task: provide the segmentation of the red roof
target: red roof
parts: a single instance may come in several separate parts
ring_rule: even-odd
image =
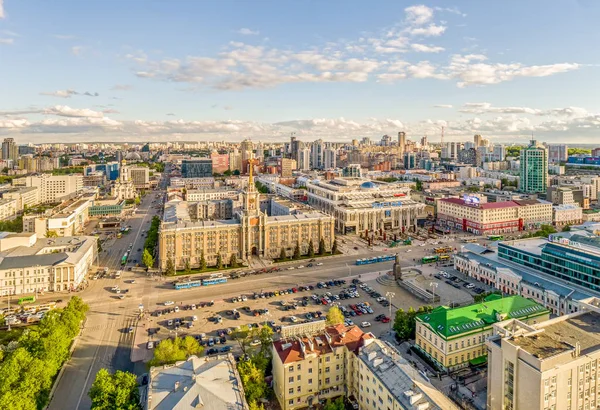
[[[450,203],[458,205],[475,208],[482,209],[495,209],[516,207],[520,205],[513,201],[494,202],[479,204],[480,205],[467,204],[463,199],[457,198],[445,198],[439,200]]]

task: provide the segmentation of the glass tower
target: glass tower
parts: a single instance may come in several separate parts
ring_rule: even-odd
[[[520,157],[520,170],[519,191],[529,193],[546,193],[547,189],[548,173],[548,152],[545,147],[532,140],[529,146],[521,150]]]

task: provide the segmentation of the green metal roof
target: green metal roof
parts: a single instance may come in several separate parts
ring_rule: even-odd
[[[439,306],[429,313],[422,314],[417,316],[417,320],[429,324],[432,330],[445,339],[452,338],[456,336],[482,329],[502,320],[514,318],[524,318],[532,316],[537,316],[549,312],[546,308],[534,301],[517,295],[506,297],[496,294],[492,294],[486,298],[484,302],[462,307],[452,309],[446,306]]]

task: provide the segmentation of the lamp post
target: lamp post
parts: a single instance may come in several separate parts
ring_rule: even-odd
[[[386,298],[387,298],[389,302],[389,306],[390,328],[390,332],[392,329],[393,321],[391,317],[392,305],[392,300],[395,296],[395,293],[390,291],[386,292]]]
[[[433,298],[432,299],[432,306],[435,302],[435,290],[438,286],[438,283],[434,282],[430,282],[430,286],[432,287]]]

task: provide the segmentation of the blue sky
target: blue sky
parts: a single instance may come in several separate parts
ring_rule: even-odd
[[[22,142],[72,141],[239,140],[248,137],[258,140],[284,140],[292,131],[305,140],[320,138],[337,141],[366,136],[375,139],[404,129],[413,140],[425,135],[437,141],[443,124],[446,128],[446,140],[469,140],[477,132],[495,141],[522,142],[532,133],[542,141],[592,143],[597,140],[600,123],[598,60],[600,1],[527,1],[523,2],[439,1],[420,3],[397,1],[145,1],[140,0],[106,1],[0,1],[0,136],[10,135]]]

